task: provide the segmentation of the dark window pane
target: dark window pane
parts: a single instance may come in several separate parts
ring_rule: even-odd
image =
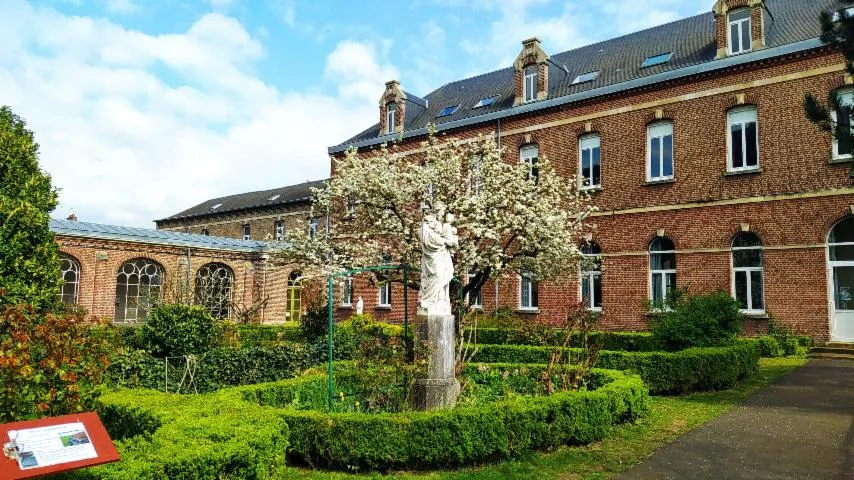
[[[664,237],[660,237],[655,239],[650,246],[650,251],[666,251],[675,250],[674,242],[668,238]]]
[[[751,47],[751,41],[750,22],[748,21],[741,24],[742,33],[741,31],[742,39],[742,51],[748,51]]]
[[[733,168],[739,168],[743,166],[742,132],[742,124],[731,125],[731,149],[732,164]]]
[[[591,275],[585,275],[582,277],[581,288],[581,292],[582,302],[585,306],[590,307],[591,305]]]
[[[847,155],[852,153],[852,139],[850,138],[837,138],[838,146],[838,155]],[[849,132],[851,129],[851,123],[850,112],[847,108],[837,112],[837,120],[840,126],[847,127]]]
[[[758,236],[752,233],[746,232],[745,233],[741,233],[736,236],[733,241],[733,247],[761,247],[762,243]]]
[[[675,273],[667,273],[666,276],[666,294],[667,298],[670,298],[671,294],[676,288],[676,277]]]
[[[734,52],[739,52],[739,37],[738,32],[739,32],[737,23],[730,26],[730,41],[732,42],[732,46],[731,50]]]
[[[854,310],[854,267],[849,267],[833,267],[834,281],[834,286],[835,290],[834,294],[837,310]]]
[[[753,271],[751,274],[751,308],[755,310],[760,310],[764,308],[763,303],[763,286],[762,271]]]
[[[590,185],[591,175],[590,157],[591,151],[590,149],[583,149],[582,152],[581,166],[582,170],[581,174],[582,176],[582,181],[584,185]]]
[[[532,305],[530,305],[534,308],[538,308],[538,283],[536,282],[532,282],[531,285],[531,299]]]
[[[841,243],[854,242],[854,217],[850,217],[836,224],[829,237],[829,243]]]
[[[735,299],[740,303],[740,308],[745,309],[747,308],[747,272],[743,271],[735,271]]]
[[[522,307],[530,307],[531,303],[530,298],[530,291],[529,287],[530,283],[527,279],[523,278],[521,282],[521,297],[520,299]]]
[[[755,122],[750,122],[745,125],[746,143],[746,162],[745,166],[758,166],[757,136],[757,126]]]
[[[592,151],[592,168],[593,180],[592,185],[600,185],[601,181],[600,174],[601,176],[600,161],[600,147],[595,147]]]
[[[673,175],[673,139],[672,135],[668,135],[663,138],[663,165],[662,169],[663,176],[669,177]]]
[[[660,159],[661,152],[660,149],[661,137],[651,138],[650,151],[650,174],[651,178],[655,178],[661,176]]]
[[[734,267],[762,267],[762,250],[758,248],[754,249],[738,250],[733,250],[733,263]]]
[[[601,308],[602,304],[602,292],[601,275],[595,275],[593,278],[593,307],[597,308]]]
[[[835,261],[854,261],[854,245],[841,245],[837,246],[830,246],[830,260]]]
[[[654,303],[660,303],[664,301],[663,294],[663,288],[662,284],[663,278],[663,274],[654,273],[652,276],[652,299]]]

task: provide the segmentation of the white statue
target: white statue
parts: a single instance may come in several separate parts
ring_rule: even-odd
[[[452,224],[454,216],[448,213],[444,224],[437,219],[436,215],[428,214],[423,219],[421,229],[421,238],[422,254],[419,303],[419,308],[426,311],[430,315],[451,315],[451,307],[449,291],[449,285],[454,275],[454,271],[451,250],[458,246],[457,230]]]
[[[359,296],[356,305],[356,314],[358,315],[362,315],[363,313],[364,304],[363,300],[361,296]]]

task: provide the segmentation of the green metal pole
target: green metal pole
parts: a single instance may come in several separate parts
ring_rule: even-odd
[[[328,291],[328,411],[332,412],[332,404],[334,395],[333,388],[333,327],[333,289],[334,277],[329,275],[327,283]]]
[[[404,334],[405,338],[408,337],[408,274],[408,266],[404,266],[403,281],[404,288],[403,292],[404,302]]]

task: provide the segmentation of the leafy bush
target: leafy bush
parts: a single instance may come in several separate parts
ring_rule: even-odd
[[[774,358],[783,356],[785,352],[783,348],[774,336],[768,335],[760,335],[757,339],[760,356],[764,358]]]
[[[676,295],[674,301],[661,310],[659,318],[651,324],[652,335],[665,349],[674,351],[692,347],[711,347],[727,345],[732,342],[740,331],[742,318],[739,303],[726,292],[720,291],[711,294],[694,296]]]
[[[812,347],[812,340],[810,337],[801,335],[794,335],[790,329],[776,321],[773,317],[769,317],[768,322],[768,335],[774,338],[781,347],[783,351],[782,355],[789,356],[802,356],[807,353],[808,347]]]
[[[328,313],[328,304],[324,303],[312,303],[308,308],[306,313],[302,316],[300,325],[303,335],[309,342],[313,342],[320,338],[328,336],[328,324],[329,320]]]
[[[733,344],[725,347],[691,348],[676,352],[628,352],[600,350],[597,367],[628,371],[639,374],[653,394],[680,393],[695,390],[710,390],[727,388],[739,381],[753,375],[758,370],[759,349],[755,340],[739,340]],[[548,362],[550,351],[547,347],[512,345],[481,345],[473,360],[484,363],[529,363],[544,364]],[[570,349],[578,353],[577,349]]]
[[[257,480],[276,477],[275,473],[285,464],[285,453],[288,443],[288,429],[286,423],[273,409],[262,407],[243,401],[233,393],[220,393],[198,396],[183,396],[166,394],[147,390],[122,390],[103,394],[98,401],[97,410],[121,455],[120,462],[68,473],[56,477],[61,479],[98,480],[143,480],[182,479],[219,480],[225,478],[235,480]]]
[[[594,391],[562,392],[546,397],[520,397],[497,402],[432,412],[408,412],[396,414],[328,413],[310,410],[301,410],[287,406],[279,411],[291,430],[289,455],[310,465],[343,469],[358,467],[385,469],[396,467],[444,467],[512,457],[537,449],[549,449],[568,444],[583,444],[602,439],[614,424],[635,419],[645,414],[648,408],[648,390],[637,376],[617,372],[596,370],[597,377],[602,378],[603,385]],[[314,385],[300,378],[273,384],[241,388],[245,398],[261,401],[272,399],[265,391],[275,390],[274,400],[281,401],[287,396],[299,398],[296,390]]]
[[[216,319],[203,306],[192,306],[180,304],[161,304],[156,306],[149,312],[147,322],[138,329],[141,341],[152,354],[157,357],[173,357],[193,354],[199,355],[221,344],[224,338],[225,328],[222,322]]]
[[[250,324],[237,326],[237,331],[240,347],[269,346],[284,342],[292,342],[305,341],[299,323],[293,322],[289,322],[283,325],[264,325]]]
[[[31,307],[7,306],[0,311],[0,423],[5,422],[74,413],[90,407],[95,395],[95,387],[103,381],[109,362],[109,357],[116,349],[115,331],[105,322],[100,322],[93,317],[87,318],[79,313],[47,314],[34,312]]]
[[[515,314],[515,312],[511,307],[503,306],[497,308],[491,312],[486,314],[478,312],[471,312],[468,315],[476,318],[478,326],[489,328],[517,328],[523,324],[523,320]],[[471,324],[474,322],[468,321],[467,324]]]
[[[589,341],[599,345],[606,350],[633,351],[651,351],[660,348],[651,334],[647,332],[613,332],[595,331],[589,333]],[[518,329],[498,328],[482,328],[478,327],[476,331],[476,337],[478,345],[489,344],[508,344],[523,345],[544,346],[540,338],[524,335]],[[570,346],[579,347],[581,343],[581,338],[579,334],[574,332],[571,338]],[[558,330],[554,330],[553,334],[556,338],[560,334]],[[466,332],[467,339],[470,332]]]

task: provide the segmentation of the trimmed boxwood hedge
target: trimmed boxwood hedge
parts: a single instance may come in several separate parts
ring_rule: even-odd
[[[242,347],[267,346],[282,342],[304,342],[305,340],[298,322],[292,322],[282,325],[237,325],[238,338]]]
[[[568,444],[584,444],[603,438],[612,425],[644,415],[648,408],[648,390],[638,376],[615,371],[597,370],[597,375],[608,380],[596,391],[563,392],[547,397],[522,397],[442,411],[374,414],[350,413],[332,413],[288,407],[278,410],[290,429],[290,456],[309,465],[340,469],[356,467],[382,470],[397,467],[444,467],[512,457],[536,449],[549,449]],[[306,377],[264,385],[237,388],[245,398],[281,405],[290,398],[301,398],[300,390],[307,387],[316,389]]]
[[[724,347],[691,348],[675,352],[628,352],[601,350],[597,367],[609,369],[629,371],[639,374],[649,387],[652,394],[671,394],[699,390],[716,390],[730,387],[743,379],[751,377],[758,370],[759,350],[756,340],[738,340],[733,345]],[[487,363],[547,363],[551,352],[548,347],[516,345],[478,345],[478,351],[472,361]],[[570,349],[579,353],[578,349]]]
[[[647,332],[612,332],[596,331],[589,334],[590,341],[601,345],[603,350],[640,351],[652,351],[658,348],[654,338]],[[521,345],[544,346],[538,339],[523,335],[519,329],[507,328],[480,328],[476,330],[477,344],[514,345]],[[551,334],[559,344],[562,340],[563,330],[555,329]],[[574,347],[580,346],[580,338],[579,334],[573,334],[570,345]],[[469,338],[470,330],[466,330],[465,338]]]
[[[236,480],[257,480],[269,478],[285,464],[285,453],[288,443],[288,428],[283,418],[272,408],[251,404],[226,391],[209,395],[183,396],[147,390],[122,390],[103,394],[98,401],[97,410],[122,457],[119,462],[63,474],[57,478],[81,480],[217,480],[225,478]]]

